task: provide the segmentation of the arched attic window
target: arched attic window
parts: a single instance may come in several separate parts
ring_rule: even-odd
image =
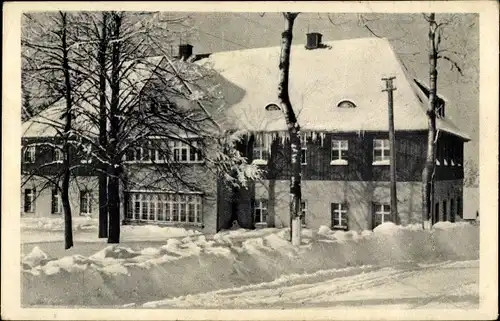
[[[272,103],[273,104],[269,104],[265,107],[266,111],[278,111],[282,109],[276,104]]]
[[[338,108],[355,108],[356,106],[353,101],[347,100],[341,100],[337,105]]]

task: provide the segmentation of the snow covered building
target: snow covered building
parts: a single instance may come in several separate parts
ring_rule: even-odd
[[[321,34],[308,34],[307,45],[292,45],[289,92],[291,101],[297,115],[302,134],[302,200],[303,224],[312,229],[322,225],[342,229],[370,229],[387,220],[405,224],[421,222],[422,177],[427,145],[427,124],[426,109],[429,90],[423,82],[409,77],[386,39],[371,38],[353,39],[321,43]],[[243,226],[289,226],[289,179],[291,174],[290,151],[285,121],[279,108],[277,96],[280,48],[274,47],[215,53],[207,59],[233,87],[224,93],[228,103],[227,115],[235,120],[232,126],[252,132],[243,151],[250,161],[260,165],[266,172],[265,180],[256,183],[251,190],[234,191],[232,206]],[[434,220],[452,220],[462,215],[463,183],[463,144],[471,139],[445,115],[445,108],[453,108],[452,104],[440,96],[437,121],[438,128]],[[388,100],[381,77],[395,76],[394,107],[398,210],[398,218],[390,217],[388,119]]]
[[[302,151],[302,204],[304,225],[312,229],[324,225],[340,229],[370,229],[388,219],[404,224],[421,222],[421,175],[426,155],[427,127],[426,109],[428,89],[424,83],[408,76],[387,40],[375,38],[353,39],[322,43],[320,34],[310,34],[307,45],[292,45],[289,93],[303,134]],[[238,146],[242,154],[266,171],[263,179],[246,189],[230,189],[204,169],[201,157],[183,144],[175,145],[177,161],[188,165],[186,173],[201,184],[196,191],[165,191],[160,188],[140,189],[126,188],[123,198],[123,223],[146,223],[189,226],[210,233],[230,227],[236,217],[240,226],[248,228],[268,226],[282,227],[289,225],[289,203],[290,151],[285,122],[278,105],[277,91],[280,47],[269,47],[217,53],[198,56],[197,63],[207,65],[217,72],[217,81],[222,92],[224,108],[210,109],[221,125],[232,130],[243,130],[250,133]],[[438,128],[435,198],[435,220],[453,220],[462,214],[463,182],[463,144],[470,138],[453,124],[444,111],[452,104],[440,97]],[[44,151],[36,145],[55,135],[35,120],[23,124],[23,171],[48,161],[56,164],[62,160],[57,148]],[[398,205],[398,218],[390,218],[389,175],[389,158],[387,98],[381,78],[395,75],[394,110]],[[96,173],[82,168],[78,173],[78,181],[72,185],[73,210],[77,214],[97,216],[99,206]],[[27,184],[22,191],[22,214],[48,216],[62,213],[59,195],[49,188],[36,197],[38,189]],[[130,158],[138,165],[133,171],[151,173],[150,169],[162,165],[150,160],[160,154],[145,153],[146,147],[137,158],[136,150]],[[192,55],[192,46],[184,45],[179,47],[181,56]],[[50,109],[42,115],[43,123],[52,118]],[[78,162],[86,162],[84,154],[79,154]]]

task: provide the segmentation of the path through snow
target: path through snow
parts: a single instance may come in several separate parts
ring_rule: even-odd
[[[356,306],[364,308],[380,308],[381,306],[393,308],[433,308],[466,309],[478,308],[479,302],[478,290],[479,274],[479,261],[449,262],[424,266],[404,268],[385,268],[379,269],[367,266],[359,268],[321,271],[312,274],[288,276],[271,282],[192,295],[146,303],[142,307],[151,308],[271,308],[275,309],[284,308],[317,307],[340,308]]]

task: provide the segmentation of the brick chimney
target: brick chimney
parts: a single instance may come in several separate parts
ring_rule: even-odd
[[[320,48],[322,47],[322,34],[315,32],[311,33],[307,33],[306,36],[306,49],[310,49],[308,50]]]
[[[180,44],[179,47],[179,53],[178,55],[180,59],[185,60],[192,56],[193,52],[193,46],[189,44]]]

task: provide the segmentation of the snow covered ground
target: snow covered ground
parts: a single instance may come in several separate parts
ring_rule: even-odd
[[[321,271],[310,274],[285,276],[271,282],[192,295],[145,303],[142,307],[147,308],[223,308],[227,309],[256,308],[271,308],[275,309],[286,308],[315,307],[342,308],[350,307],[377,308],[381,306],[392,308],[416,308],[473,309],[479,307],[478,285],[479,261],[465,261],[461,262],[448,262],[422,266],[417,265],[397,268],[380,268],[369,266]]]
[[[457,305],[464,308],[478,305],[479,227],[468,223],[437,223],[432,231],[424,231],[417,225],[402,227],[387,222],[373,231],[353,232],[334,231],[322,226],[318,231],[303,229],[303,241],[301,247],[294,247],[287,241],[288,229],[234,230],[207,236],[179,228],[141,227],[123,226],[123,244],[110,246],[96,238],[96,227],[82,220],[75,229],[75,238],[89,234],[89,241],[77,242],[74,248],[67,252],[63,251],[61,241],[43,242],[44,233],[58,233],[58,223],[41,224],[30,222],[23,222],[23,235],[33,234],[22,247],[22,303],[26,306],[53,306],[162,307],[224,308],[245,307],[265,308],[288,307],[377,306],[384,305],[407,308]]]

